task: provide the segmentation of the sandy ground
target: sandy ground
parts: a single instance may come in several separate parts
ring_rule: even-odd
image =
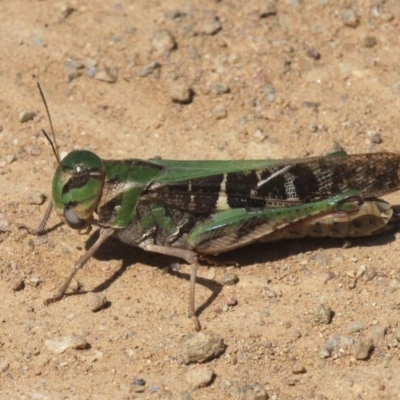
[[[352,247],[344,249],[342,240],[306,240],[250,247],[223,257],[240,262],[240,268],[202,268],[196,297],[204,330],[219,333],[228,347],[223,355],[205,364],[184,365],[181,354],[183,342],[195,332],[187,317],[188,266],[182,263],[179,274],[164,274],[159,267],[169,266],[174,260],[146,253],[111,239],[77,276],[83,289],[46,308],[42,302],[57,290],[75,261],[94,240],[61,225],[55,213],[50,217],[48,234],[37,238],[18,228],[19,223],[38,226],[47,204],[39,205],[41,192],[49,197],[56,161],[40,130],[50,128],[36,84],[40,81],[50,108],[61,153],[86,147],[104,158],[228,159],[318,156],[333,150],[337,141],[347,152],[399,151],[398,134],[400,101],[399,36],[400,4],[397,0],[313,1],[292,0],[272,1],[118,1],[93,0],[64,2],[24,0],[0,2],[1,49],[0,54],[0,226],[0,291],[3,297],[0,307],[0,397],[28,399],[165,399],[391,399],[399,398],[399,279],[398,258],[400,247],[394,234],[355,240]],[[58,355],[49,348],[47,340],[80,335],[89,343],[83,351],[71,348]],[[211,368],[215,377],[207,387],[196,389],[189,377],[192,370]],[[106,293],[109,306],[94,314],[86,304],[85,292]],[[352,341],[364,345],[371,336],[375,342],[368,358],[357,361]],[[330,324],[319,324],[314,315],[325,304],[334,312]],[[239,283],[231,287],[217,284],[228,270],[239,275]],[[342,342],[323,358],[321,347],[334,336]],[[21,111],[34,111],[36,117],[26,122],[20,122]],[[354,278],[366,270],[373,279]],[[386,198],[395,204],[400,202],[399,194]],[[259,397],[250,389],[259,383]],[[227,307],[233,296],[239,304]],[[15,291],[22,281],[25,289]]]

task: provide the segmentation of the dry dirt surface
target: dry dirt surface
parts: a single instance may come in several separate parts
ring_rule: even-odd
[[[255,159],[320,156],[342,146],[348,153],[399,151],[400,95],[399,33],[400,7],[398,0],[310,1],[301,0],[263,1],[92,0],[64,2],[31,0],[0,1],[1,39],[0,66],[0,293],[0,391],[2,399],[343,399],[399,399],[399,378],[399,244],[396,233],[352,240],[352,247],[344,248],[342,239],[309,239],[248,247],[222,257],[239,263],[239,267],[201,267],[196,295],[204,332],[220,334],[227,347],[220,357],[204,363],[184,364],[182,347],[195,331],[187,315],[189,266],[179,261],[179,272],[165,273],[166,269],[177,264],[177,260],[148,253],[110,239],[80,272],[62,301],[45,307],[43,301],[56,292],[75,262],[94,241],[95,232],[84,236],[62,224],[53,212],[45,235],[37,237],[18,227],[22,222],[36,228],[51,197],[51,182],[57,163],[41,130],[51,131],[36,83],[41,84],[50,108],[61,155],[75,149],[90,149],[105,159],[143,158],[184,159]],[[106,307],[93,313],[88,305],[90,291],[107,295]],[[220,282],[227,271],[240,277],[237,285],[223,286]],[[56,351],[52,343],[67,343],[65,351]],[[399,193],[386,198],[394,204],[400,202]]]

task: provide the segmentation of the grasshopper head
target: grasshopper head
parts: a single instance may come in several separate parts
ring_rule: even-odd
[[[88,226],[93,218],[93,214],[99,204],[105,177],[105,170],[101,159],[95,154],[89,151],[83,150],[70,152],[59,164],[54,175],[52,189],[53,201],[55,209],[60,218],[70,226],[75,229],[82,229]]]

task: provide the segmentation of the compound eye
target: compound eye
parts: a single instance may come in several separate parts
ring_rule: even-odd
[[[82,187],[88,182],[90,177],[90,173],[89,169],[85,166],[81,165],[75,165],[73,169],[73,173],[71,179],[70,177],[69,187],[72,188],[78,188]]]
[[[81,229],[85,227],[87,223],[86,222],[86,221],[80,218],[71,207],[67,205],[64,209],[63,214],[65,219],[70,227],[74,229]]]

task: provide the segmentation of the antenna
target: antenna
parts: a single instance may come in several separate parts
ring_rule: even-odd
[[[37,82],[37,85],[44,104],[50,125],[53,138],[53,142],[47,133],[42,129],[42,133],[44,134],[46,138],[49,142],[52,148],[54,154],[57,160],[58,164],[60,164],[60,158],[57,145],[56,138],[51,118],[48,106],[46,100],[39,82]]]

